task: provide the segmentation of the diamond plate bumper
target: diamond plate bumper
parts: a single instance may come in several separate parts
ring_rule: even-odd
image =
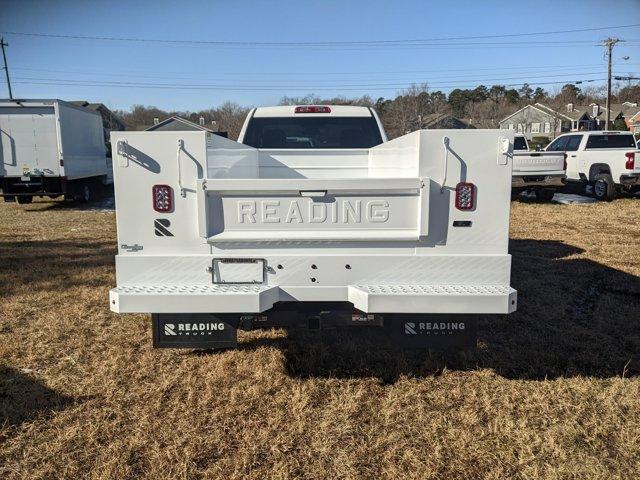
[[[110,291],[110,310],[122,313],[259,313],[270,309],[277,301],[348,301],[361,311],[368,313],[431,313],[470,314],[485,313],[504,314],[514,312],[517,307],[517,292],[512,287],[496,285],[355,285],[325,289],[321,287],[297,287],[292,297],[293,288],[262,285],[210,285],[184,286],[171,285],[167,286],[121,286]]]
[[[353,303],[355,307],[365,312],[386,313],[447,313],[451,314],[496,313],[506,314],[515,311],[517,307],[517,291],[508,286],[486,285],[395,285],[391,286],[365,285],[349,286],[349,301]]]
[[[257,313],[270,309],[280,296],[278,287],[262,285],[203,285],[185,286],[169,285],[167,286],[123,286],[115,288],[110,291],[110,306],[112,311],[120,313]]]

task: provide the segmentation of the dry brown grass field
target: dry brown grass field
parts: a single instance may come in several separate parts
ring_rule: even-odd
[[[519,290],[519,311],[509,316],[484,316],[478,319],[478,349],[470,352],[404,351],[387,342],[379,331],[327,331],[292,336],[281,330],[241,333],[239,349],[220,352],[151,349],[150,321],[146,315],[114,315],[108,309],[108,290],[114,285],[115,213],[85,210],[56,203],[0,204],[0,479],[153,479],[166,478],[443,479],[638,479],[640,469],[640,199],[620,199],[608,204],[567,205],[513,202],[510,251],[513,255],[512,285]]]

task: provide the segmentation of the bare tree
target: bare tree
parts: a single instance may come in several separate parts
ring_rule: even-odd
[[[229,138],[237,139],[249,109],[248,107],[243,107],[236,103],[227,101],[223,104],[214,110],[215,114],[215,118],[221,131],[227,131],[229,134]]]

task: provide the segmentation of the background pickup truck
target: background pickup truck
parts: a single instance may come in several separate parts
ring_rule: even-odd
[[[555,191],[563,186],[565,181],[566,159],[564,152],[530,152],[526,138],[522,135],[516,135],[514,139],[513,167],[512,178],[512,198],[525,191],[533,191],[539,200],[549,201],[553,198]]]
[[[567,156],[567,181],[592,186],[594,195],[597,199],[611,201],[617,192],[626,191],[633,193],[640,190],[640,164],[635,160],[640,152],[637,148],[633,134],[629,132],[607,131],[591,131],[571,133],[559,136],[545,150],[549,152],[564,152]]]

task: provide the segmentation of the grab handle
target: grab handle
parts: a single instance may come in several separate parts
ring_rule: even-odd
[[[443,173],[441,184],[441,190],[440,188],[441,194],[444,190],[447,177],[448,158],[450,139],[446,136],[442,138],[444,148]]]
[[[180,153],[184,148],[184,139],[178,139],[177,144],[178,147],[177,152],[177,162],[178,178],[178,182],[180,193],[182,197],[186,197],[186,191],[183,187],[182,182],[181,167],[181,163],[180,159],[181,157]]]

